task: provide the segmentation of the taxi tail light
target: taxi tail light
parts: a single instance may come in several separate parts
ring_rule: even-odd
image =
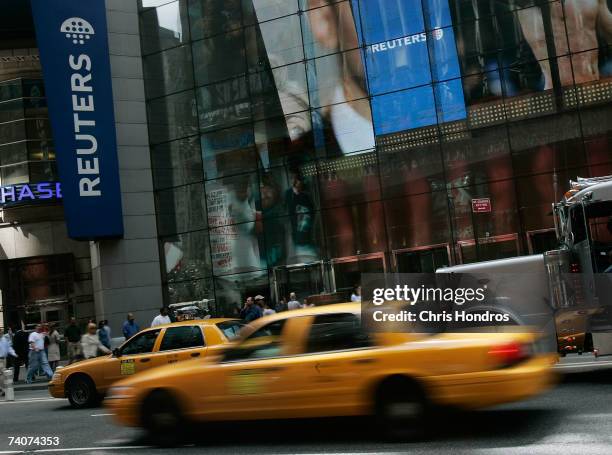
[[[488,352],[488,354],[500,368],[508,367],[519,363],[528,358],[533,354],[530,345],[518,343],[516,342],[509,343],[493,347]]]

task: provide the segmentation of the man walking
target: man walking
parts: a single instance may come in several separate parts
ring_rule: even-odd
[[[21,365],[24,365],[27,373],[29,363],[28,356],[29,352],[28,333],[22,328],[15,333],[13,340],[13,345],[18,357],[15,360],[13,364],[14,366],[14,374],[13,379],[15,383],[19,381],[19,377],[20,369]]]
[[[5,381],[4,374],[4,370],[8,367],[7,362],[9,356],[16,358],[18,357],[12,346],[10,334],[4,334],[2,329],[0,329],[0,396],[4,396],[5,394],[3,387]]]
[[[49,365],[45,352],[43,328],[40,324],[36,326],[36,331],[31,333],[28,339],[29,345],[29,364],[26,382],[31,384],[35,375],[39,368],[39,366],[50,381],[52,379],[53,373]]]
[[[127,340],[140,331],[138,324],[135,321],[134,315],[128,312],[127,319],[124,323],[122,328],[122,332],[126,340]]]
[[[162,307],[160,310],[160,314],[156,316],[153,320],[150,327],[154,327],[160,325],[167,324],[171,323],[171,320],[169,316],[168,317],[168,312],[166,307]]]
[[[65,330],[64,335],[67,340],[67,348],[69,360],[69,364],[70,364],[79,359],[81,355],[81,331],[77,325],[75,317],[71,317],[68,327]]]

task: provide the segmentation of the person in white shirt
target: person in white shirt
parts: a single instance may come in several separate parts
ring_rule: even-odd
[[[297,299],[295,292],[291,292],[290,295],[290,299],[288,303],[287,304],[288,310],[293,310],[301,308],[302,306],[300,302]]]
[[[263,309],[263,316],[267,316],[273,314],[277,313],[276,312],[274,309],[270,308],[269,304],[264,300],[262,303]]]
[[[4,330],[0,329],[0,396],[4,396],[5,393],[2,387],[4,383],[5,379],[3,375],[4,370],[7,366],[6,361],[9,355],[15,358],[18,357],[12,346],[11,338],[9,333],[3,335],[3,331]]]
[[[88,332],[82,336],[81,341],[82,352],[85,359],[96,357],[98,356],[100,351],[101,353],[108,354],[112,351],[102,344],[97,333],[97,327],[95,323],[90,323],[87,328]]]
[[[168,312],[166,307],[162,307],[160,310],[160,314],[156,316],[153,320],[151,324],[151,327],[160,326],[158,325],[168,324],[172,322],[169,316],[168,317]]]
[[[29,362],[26,383],[32,383],[33,379],[40,366],[50,381],[54,373],[53,372],[50,367],[45,351],[44,340],[45,336],[41,325],[40,324],[36,326],[36,331],[31,333],[28,338],[29,346]]]

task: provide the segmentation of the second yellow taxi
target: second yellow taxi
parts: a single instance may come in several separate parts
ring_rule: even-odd
[[[110,391],[106,403],[118,423],[145,428],[154,441],[162,445],[179,436],[189,422],[367,415],[375,415],[382,428],[392,434],[417,431],[432,405],[449,405],[475,409],[526,398],[546,390],[553,382],[552,366],[557,359],[556,355],[538,353],[536,347],[537,335],[528,333],[380,334],[363,331],[359,304],[338,304],[280,313],[259,319],[243,329],[241,339],[217,356],[198,361],[188,361],[174,367],[162,367],[118,382]]]
[[[163,325],[143,330],[132,337],[109,355],[77,362],[57,370],[49,384],[49,393],[56,398],[68,398],[73,408],[81,408],[93,405],[100,400],[112,383],[126,377],[164,365],[173,364],[180,361],[208,356],[235,338],[243,325],[238,319],[219,319],[192,320]]]

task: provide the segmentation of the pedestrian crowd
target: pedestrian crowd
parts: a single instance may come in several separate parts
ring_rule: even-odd
[[[256,297],[248,296],[242,308],[237,306],[234,312],[234,316],[238,317],[248,323],[261,317],[266,316],[280,312],[294,310],[304,308],[313,307],[315,304],[309,304],[305,297],[302,302],[299,301],[295,292],[291,292],[288,299],[284,297],[280,298],[277,304],[272,306],[268,303],[264,296],[260,295],[254,296]]]
[[[88,321],[85,332],[81,330],[75,317],[71,317],[62,337],[59,332],[56,324],[37,324],[34,331],[27,331],[24,326],[17,330],[10,326],[5,333],[0,327],[0,396],[4,395],[2,388],[4,381],[3,374],[5,369],[13,367],[13,379],[16,383],[19,379],[20,369],[24,365],[26,372],[26,382],[30,383],[38,376],[45,376],[50,380],[61,359],[60,345],[63,340],[66,344],[66,355],[70,364],[83,359],[87,359],[111,353],[111,330],[107,320],[101,320],[97,323],[93,320]],[[235,305],[234,316],[248,323],[257,319],[280,312],[312,307],[305,297],[301,302],[294,291],[287,297],[281,297],[275,305],[270,305],[263,295],[248,296],[242,307]],[[133,313],[128,313],[122,327],[122,334],[127,341],[141,330],[136,320]],[[149,326],[154,327],[173,322],[167,307],[162,307]],[[361,301],[361,286],[356,286],[351,296],[351,301]]]

